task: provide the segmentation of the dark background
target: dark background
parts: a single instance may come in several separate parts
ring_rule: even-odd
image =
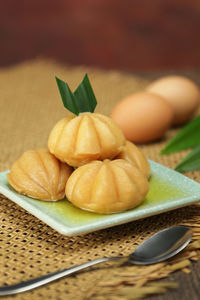
[[[200,67],[200,0],[194,0],[68,0],[27,0],[0,0],[0,66],[5,66],[25,60],[40,57],[52,58],[75,66],[80,64],[133,71],[183,69],[196,69]]]

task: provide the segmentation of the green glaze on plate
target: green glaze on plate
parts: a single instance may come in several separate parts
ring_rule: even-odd
[[[149,160],[151,167],[150,189],[143,203],[134,209],[121,213],[106,215],[102,215],[85,211],[75,207],[65,199],[57,202],[48,202],[37,200],[21,195],[14,191],[8,183],[6,174],[9,171],[0,173],[0,192],[8,198],[22,207],[37,217],[62,234],[69,235],[81,234],[129,222],[168,211],[194,203],[200,200],[200,184],[179,173],[152,161]]]

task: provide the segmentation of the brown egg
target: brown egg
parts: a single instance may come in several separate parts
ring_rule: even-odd
[[[174,113],[173,124],[175,125],[179,125],[183,124],[192,118],[193,115],[199,104],[200,98],[200,90],[198,86],[194,82],[187,78],[179,76],[168,76],[159,79],[155,81],[147,87],[147,91],[161,96],[165,98],[172,105],[174,109]]]
[[[154,141],[162,137],[170,126],[172,121],[174,112],[172,107],[169,102],[160,96],[156,95],[146,92],[140,92],[129,96],[120,102],[115,107],[112,112],[111,117],[121,128],[126,138],[131,141],[138,143],[142,143]]]
[[[67,181],[73,170],[73,169],[66,164],[62,163],[58,160],[46,149],[40,149],[36,150],[30,150],[25,152],[12,166],[10,172],[7,176],[9,184],[18,192],[37,199],[44,200],[52,201],[59,200],[64,198],[65,192],[65,186]]]

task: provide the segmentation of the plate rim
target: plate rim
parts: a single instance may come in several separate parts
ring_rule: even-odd
[[[98,223],[101,222],[102,224],[102,219],[94,220],[95,224],[87,223],[82,225],[78,225],[74,227],[70,227],[66,225],[60,223],[44,212],[35,207],[30,203],[23,200],[22,197],[27,197],[16,192],[8,189],[2,185],[0,181],[0,193],[12,201],[49,226],[58,232],[63,235],[71,236],[75,235],[84,234],[95,231],[100,230],[127,223],[157,215],[170,211],[193,204],[200,201],[200,183],[176,171],[154,161],[148,160],[152,166],[156,168],[163,169],[168,172],[173,172],[173,174],[177,174],[181,177],[199,188],[199,195],[195,195],[175,200],[173,202],[159,203],[154,206],[148,208],[148,212],[144,214],[140,211],[137,212],[133,210],[128,211],[120,213],[109,215],[109,217],[104,219],[103,225]],[[1,176],[5,176],[9,171],[9,169],[0,173]],[[134,211],[135,216],[132,216]],[[34,200],[30,197],[27,198]]]

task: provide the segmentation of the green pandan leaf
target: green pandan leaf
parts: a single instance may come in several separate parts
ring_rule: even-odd
[[[77,115],[79,114],[78,106],[77,106],[74,94],[71,91],[67,83],[66,83],[60,79],[56,77],[55,76],[60,93],[64,107],[66,108],[73,113]]]
[[[85,112],[87,111],[92,112],[95,110],[97,103],[96,99],[87,74],[86,73],[83,80],[75,91],[74,94],[77,100],[77,104],[79,108],[79,112]]]
[[[180,172],[185,172],[197,170],[200,170],[200,145],[195,148],[185,157],[183,159],[176,167],[175,170],[179,171]]]
[[[177,135],[173,138],[171,140],[161,152],[161,154],[168,154],[190,148],[194,147],[200,144],[200,116],[197,116],[196,118],[191,121],[179,131]]]
[[[77,115],[82,112],[93,112],[97,104],[97,102],[87,74],[85,74],[84,78],[80,84],[77,88],[74,93],[71,91],[67,83],[56,77],[56,80],[65,109],[66,108],[73,113]]]

